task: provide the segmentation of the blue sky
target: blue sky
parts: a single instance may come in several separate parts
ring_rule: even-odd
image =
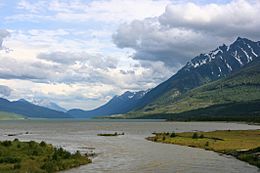
[[[146,90],[155,86],[172,75],[183,65],[193,57],[200,53],[206,52],[224,43],[229,44],[238,36],[247,37],[254,40],[260,40],[258,29],[260,22],[256,20],[260,12],[260,2],[255,0],[196,0],[192,1],[166,0],[103,0],[97,1],[69,0],[46,0],[42,1],[16,0],[0,0],[0,57],[1,61],[0,70],[0,95],[11,100],[24,98],[30,101],[44,100],[46,99],[55,102],[68,109],[76,107],[86,109],[92,109],[106,102],[115,95],[119,95],[126,91]]]

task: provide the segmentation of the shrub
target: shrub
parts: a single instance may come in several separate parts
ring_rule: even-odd
[[[43,141],[41,141],[40,145],[41,147],[45,147],[47,144]]]
[[[30,149],[31,148],[35,147],[37,143],[34,141],[30,141],[29,144]]]
[[[1,144],[6,147],[8,147],[12,145],[12,142],[10,141],[3,141]]]
[[[209,146],[209,142],[207,141],[205,144],[206,148],[207,147]]]
[[[20,163],[16,163],[14,166],[14,169],[20,169],[21,168],[21,164]]]
[[[192,137],[193,139],[197,139],[198,138],[198,134],[197,133],[193,133]]]
[[[19,158],[7,156],[5,157],[0,158],[0,163],[17,163],[21,162],[21,159]]]
[[[176,137],[176,136],[175,132],[172,132],[170,136],[171,138]]]
[[[55,163],[53,161],[49,161],[45,163],[41,168],[44,170],[49,173],[53,173],[53,172],[57,171],[56,168]]]
[[[200,138],[204,138],[204,135],[202,134],[198,137]]]
[[[164,135],[162,139],[164,141],[166,138]]]

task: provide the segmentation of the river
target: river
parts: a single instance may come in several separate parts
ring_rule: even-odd
[[[22,121],[0,121],[0,140],[11,140],[15,138],[25,141],[32,140],[41,141],[43,140],[56,146],[60,146],[72,152],[79,150],[82,152],[94,152],[98,155],[93,159],[93,163],[88,165],[66,171],[64,173],[131,173],[223,173],[260,173],[259,169],[244,162],[238,160],[230,156],[220,155],[211,151],[168,144],[155,143],[145,140],[145,137],[150,136],[152,132],[163,132],[167,131],[171,132],[198,131],[229,130],[256,129],[260,129],[260,126],[237,123],[209,122],[160,122],[146,120],[112,121],[103,121],[99,120],[91,121],[84,120],[80,121],[70,120],[24,120]],[[98,133],[113,133],[115,132],[124,132],[126,135],[114,137],[107,137],[97,136]],[[21,134],[17,136],[6,136],[12,133]]]

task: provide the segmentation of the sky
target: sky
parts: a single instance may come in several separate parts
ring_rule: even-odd
[[[223,44],[231,44],[238,36],[260,41],[260,19],[260,0],[95,0],[11,0],[0,0],[0,97],[6,98],[10,100],[25,99],[29,101],[49,100],[58,104],[67,109],[75,108],[92,109],[104,104],[114,96],[119,95],[127,91],[137,91],[152,88],[167,79],[196,55],[210,51]]]

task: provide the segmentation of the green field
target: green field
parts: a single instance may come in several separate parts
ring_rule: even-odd
[[[223,130],[225,131],[201,132],[194,132],[172,133],[155,133],[155,136],[150,137],[146,138],[151,141],[158,142],[173,144],[206,149],[207,150],[211,150],[217,152],[231,155],[239,159],[247,162],[260,168],[260,154],[259,156],[260,148],[260,130]]]
[[[18,114],[6,112],[0,111],[0,120],[13,120],[24,119],[24,116]]]
[[[33,141],[27,142],[22,142],[17,139],[13,141],[4,141],[0,142],[0,172],[3,173],[51,173],[63,170],[65,170],[82,165],[86,164],[91,163],[91,160],[86,156],[81,155],[78,151],[76,153],[72,154],[68,152],[61,148],[56,148],[51,145],[44,142],[38,143]]]

